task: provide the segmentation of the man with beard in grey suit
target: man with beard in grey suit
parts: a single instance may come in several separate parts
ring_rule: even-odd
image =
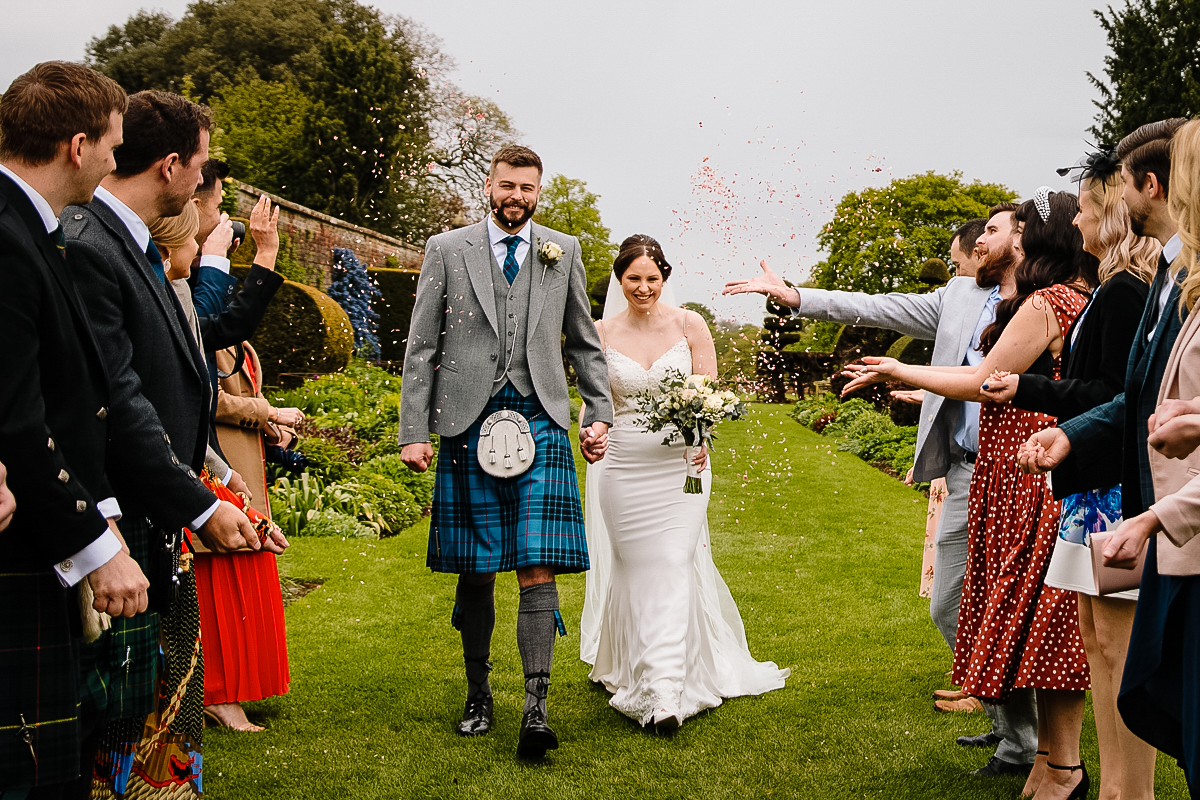
[[[492,727],[492,693],[488,682],[490,645],[495,619],[494,584],[496,572],[516,571],[520,590],[517,636],[527,688],[517,756],[536,760],[559,743],[547,720],[546,702],[555,634],[564,634],[555,575],[589,569],[582,511],[569,437],[570,404],[562,357],[574,367],[585,408],[580,434],[583,454],[592,463],[604,455],[612,412],[606,360],[591,315],[579,240],[531,222],[541,188],[542,160],[530,149],[513,145],[496,152],[485,185],[492,213],[482,222],[429,238],[417,291],[404,363],[399,441],[405,464],[421,473],[432,464],[431,433],[440,435],[427,564],[433,571],[459,574],[452,624],[461,632],[469,694],[458,734],[466,736],[486,734]],[[528,439],[510,452],[498,441],[489,459],[479,448],[495,414],[515,414],[528,421]],[[514,474],[497,476],[502,464],[512,463]]]
[[[928,294],[889,293],[880,295],[790,287],[763,262],[763,274],[753,279],[728,281],[723,294],[761,293],[789,307],[796,316],[860,326],[888,328],[920,340],[934,340],[932,366],[978,365],[984,359],[979,347],[980,334],[994,320],[998,301],[1014,292],[1013,275],[1016,259],[1012,246],[1012,202],[994,206],[984,227],[967,222],[953,234],[950,253],[960,272],[947,284]],[[948,488],[935,541],[935,561],[930,613],[950,649],[955,647],[959,609],[967,559],[968,494],[978,447],[979,404],[951,401],[926,391],[922,404],[912,479],[920,482],[945,477]],[[958,737],[958,744],[969,747],[998,747],[994,757],[974,774],[984,776],[1029,774],[1037,749],[1037,718],[1033,690],[1018,690],[1005,706],[983,705],[992,720],[992,730],[981,735]],[[978,258],[973,280],[962,268]],[[954,701],[962,693],[940,693]]]

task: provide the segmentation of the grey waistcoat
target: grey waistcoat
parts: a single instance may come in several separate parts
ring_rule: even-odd
[[[493,285],[497,317],[504,332],[504,342],[497,363],[492,395],[498,393],[508,381],[526,398],[534,392],[527,357],[526,344],[530,290],[532,286],[531,274],[533,270],[533,243],[531,243],[523,263],[513,283],[510,287],[500,265],[492,258]]]

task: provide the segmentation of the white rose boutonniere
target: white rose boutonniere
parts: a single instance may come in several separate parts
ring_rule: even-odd
[[[561,260],[564,254],[563,250],[557,243],[550,241],[540,241],[539,239],[537,252],[540,260],[546,265],[551,267],[556,266]]]

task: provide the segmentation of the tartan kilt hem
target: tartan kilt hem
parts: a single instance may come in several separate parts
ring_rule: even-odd
[[[574,458],[567,432],[546,414],[535,394],[524,398],[508,383],[488,404],[473,425],[462,435],[441,438],[436,470],[427,564],[435,572],[491,574],[533,566],[552,566],[560,574],[586,571],[590,567]],[[537,450],[532,465],[524,474],[511,478],[497,478],[485,473],[478,463],[476,449],[483,419],[502,408],[516,411],[528,419]]]

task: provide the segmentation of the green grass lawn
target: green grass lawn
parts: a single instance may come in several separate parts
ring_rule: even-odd
[[[287,608],[292,692],[248,707],[251,719],[268,725],[268,732],[252,735],[210,729],[206,736],[205,787],[211,798],[667,798],[1014,798],[1023,782],[1013,779],[976,779],[965,774],[988,761],[988,753],[955,747],[954,736],[986,730],[986,716],[934,714],[930,692],[946,685],[951,655],[928,617],[928,602],[917,596],[926,499],[790,420],[785,406],[754,406],[748,420],[724,426],[714,462],[715,484],[710,516],[715,559],[741,608],[753,654],[793,669],[785,689],[760,697],[734,699],[689,721],[669,740],[645,733],[607,705],[608,694],[590,683],[577,649],[585,576],[562,576],[559,585],[570,636],[558,639],[549,717],[563,744],[540,765],[524,765],[514,758],[524,692],[515,641],[517,586],[512,574],[501,576],[497,591],[498,618],[493,647],[496,729],[487,737],[463,740],[452,733],[466,694],[458,635],[449,625],[455,577],[430,573],[425,566],[426,525],[384,541],[297,539],[280,564],[292,578],[321,579],[324,586]],[[1182,772],[1166,757],[1158,759],[1158,798],[1187,797]],[[1084,730],[1084,760],[1096,769],[1095,734],[1089,711]]]

